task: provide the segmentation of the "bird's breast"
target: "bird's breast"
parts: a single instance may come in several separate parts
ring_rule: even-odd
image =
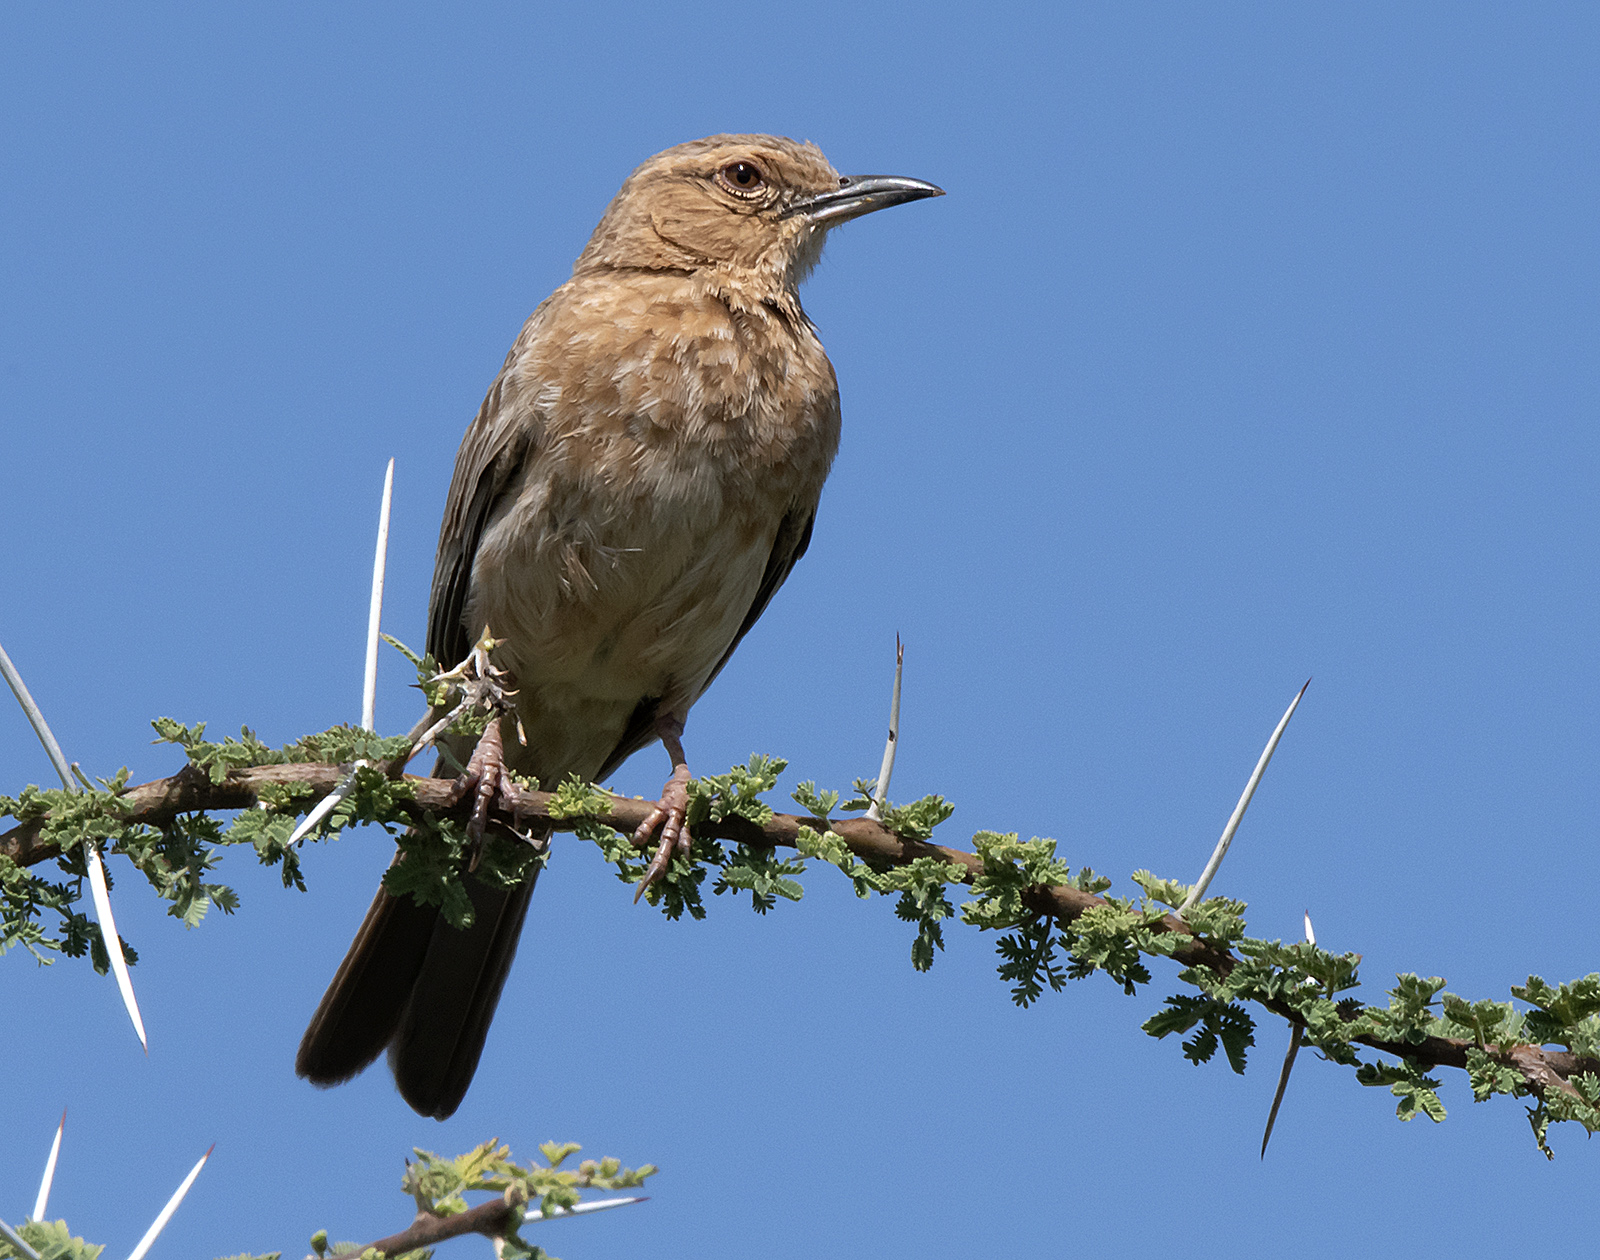
[[[538,408],[543,433],[485,527],[474,563],[468,614],[471,634],[486,626],[507,642],[501,653],[523,689],[518,708],[532,746],[589,742],[556,758],[561,773],[604,761],[638,702],[656,696],[687,711],[735,637],[759,590],[780,524],[791,510],[813,510],[838,441],[838,405],[833,373],[814,336],[737,320],[728,310],[690,301],[683,293],[650,296],[626,291],[585,298],[539,333],[507,363],[507,397]]]

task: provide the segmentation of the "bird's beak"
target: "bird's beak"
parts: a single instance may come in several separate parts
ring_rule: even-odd
[[[904,177],[870,175],[841,177],[839,188],[794,203],[783,212],[783,217],[802,216],[813,226],[831,227],[880,209],[916,200],[944,195],[944,190],[928,182]]]

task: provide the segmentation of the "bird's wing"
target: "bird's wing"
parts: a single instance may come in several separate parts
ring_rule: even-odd
[[[693,698],[698,698],[725,666],[742,640],[759,618],[808,547],[811,539],[816,509],[813,504],[791,509],[781,521],[762,579],[752,603],[737,632]],[[633,711],[623,735],[595,779],[600,782],[633,753],[657,739],[657,708],[662,697],[644,697]]]
[[[736,634],[701,687],[702,694],[725,666],[742,640],[764,612],[771,600],[808,548],[812,534],[816,509],[814,504],[802,508],[790,509],[781,522],[757,593]]]
[[[475,557],[486,525],[500,501],[512,490],[524,463],[542,442],[544,426],[540,417],[506,396],[504,372],[491,388],[459,449],[440,533],[430,600],[427,648],[442,669],[452,668],[466,657],[482,628],[470,631],[463,623]]]

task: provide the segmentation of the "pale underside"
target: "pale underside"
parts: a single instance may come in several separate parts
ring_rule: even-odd
[[[738,309],[710,290],[703,277],[667,272],[596,284],[578,276],[551,296],[528,321],[461,448],[442,534],[433,600],[439,605],[452,571],[470,565],[454,641],[469,643],[486,628],[504,642],[495,657],[514,674],[525,746],[507,724],[507,762],[550,786],[571,772],[590,779],[651,737],[638,727],[641,704],[682,720],[799,555],[838,439],[838,400],[830,365],[800,307]],[[429,648],[444,647],[437,606]]]

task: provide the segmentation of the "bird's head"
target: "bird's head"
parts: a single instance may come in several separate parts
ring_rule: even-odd
[[[871,211],[943,193],[937,186],[915,179],[886,176],[840,176],[815,145],[767,135],[720,135],[675,146],[647,160],[623,183],[575,266],[578,273],[590,268],[709,272],[734,288],[754,295],[791,293],[818,260],[828,230]]]

